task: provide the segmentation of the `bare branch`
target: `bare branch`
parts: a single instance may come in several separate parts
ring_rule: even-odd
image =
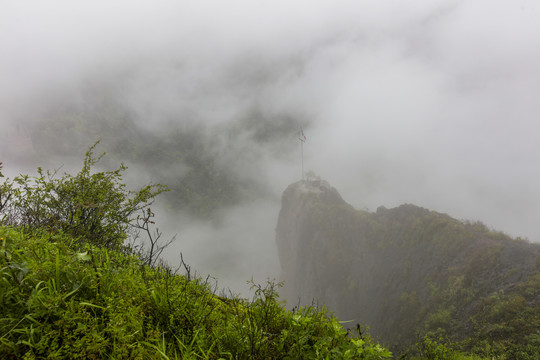
[[[141,241],[140,245],[135,245],[136,239],[140,238],[138,233],[134,236],[133,247],[136,251],[141,259],[150,267],[154,267],[163,251],[172,243],[176,240],[176,235],[164,243],[161,242],[162,232],[161,233],[157,227],[153,232],[150,227],[156,223],[152,219],[156,215],[149,208],[141,210],[142,214],[137,216],[134,223],[131,224],[132,227],[146,234],[148,242]],[[149,245],[146,249],[145,245]]]

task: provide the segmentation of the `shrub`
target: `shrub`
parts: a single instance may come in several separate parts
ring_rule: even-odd
[[[46,228],[52,231],[62,231],[82,241],[109,248],[119,248],[126,238],[129,225],[135,220],[134,214],[151,204],[156,196],[167,189],[161,185],[148,185],[137,191],[128,191],[122,180],[122,173],[127,169],[122,163],[118,169],[111,171],[92,172],[92,169],[105,154],[95,158],[94,150],[99,142],[96,142],[86,153],[81,171],[75,175],[65,174],[57,179],[56,172],[44,171],[38,167],[38,176],[21,175],[10,181],[5,181],[0,188],[0,210],[3,215],[1,219],[4,224],[23,226],[31,229]]]

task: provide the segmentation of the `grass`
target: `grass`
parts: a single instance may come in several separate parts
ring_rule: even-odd
[[[278,284],[271,282],[263,285],[253,284],[253,299],[219,297],[215,293],[215,287],[207,279],[188,277],[177,273],[166,266],[150,268],[136,257],[126,253],[84,244],[62,233],[51,233],[39,230],[30,232],[22,228],[0,227],[0,358],[11,359],[279,359],[328,359],[332,358],[355,359],[379,359],[391,356],[390,352],[366,336],[352,336],[324,309],[306,307],[288,312],[278,300]]]

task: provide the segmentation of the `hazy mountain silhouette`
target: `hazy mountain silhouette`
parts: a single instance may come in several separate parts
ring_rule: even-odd
[[[310,179],[292,184],[284,192],[276,232],[276,239],[285,287],[283,293],[289,304],[317,302],[326,305],[342,319],[369,326],[373,335],[394,348],[404,349],[425,334],[450,339],[470,349],[482,342],[510,348],[514,346],[538,346],[538,326],[540,320],[540,246],[521,239],[513,239],[503,233],[490,230],[484,224],[458,220],[446,215],[408,204],[391,209],[381,207],[375,212],[357,210],[343,200],[337,190],[321,179]]]

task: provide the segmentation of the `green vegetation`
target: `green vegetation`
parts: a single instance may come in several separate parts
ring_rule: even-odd
[[[134,216],[165,188],[158,185],[147,186],[136,192],[127,191],[121,180],[122,167],[115,171],[92,173],[91,168],[100,158],[93,157],[93,147],[87,152],[81,172],[74,176],[67,174],[56,180],[55,174],[39,171],[39,177],[20,176],[12,181],[6,180],[0,188],[0,319],[0,358],[5,359],[342,359],[380,359],[392,356],[388,350],[375,343],[365,333],[354,336],[323,308],[308,306],[286,311],[278,299],[278,286],[272,282],[262,285],[253,284],[254,294],[252,300],[216,295],[216,287],[210,280],[192,276],[189,265],[175,270],[164,264],[156,265],[152,258],[160,252],[148,254],[126,244],[130,226],[140,224],[141,216]],[[151,211],[144,211],[142,223],[148,225]]]
[[[0,358],[139,359],[175,358],[180,359],[325,359],[329,358],[352,359],[378,359],[389,356],[389,352],[366,337],[350,337],[335,317],[329,316],[324,309],[305,307],[292,312],[286,311],[278,301],[276,285],[270,282],[265,286],[254,286],[255,292],[252,300],[216,296],[209,281],[177,274],[166,267],[150,268],[134,256],[89,244],[74,248],[74,239],[66,234],[35,230],[28,232],[20,228],[0,227]]]
[[[301,288],[305,297],[313,297],[326,304],[341,318],[350,319],[368,325],[374,337],[405,358],[452,359],[481,358],[540,360],[540,246],[490,229],[479,222],[462,222],[449,216],[411,205],[403,205],[393,209],[380,208],[374,213],[356,210],[342,200],[336,190],[324,184],[293,184],[285,192],[277,230],[277,242],[286,282],[284,292],[291,298],[297,297],[296,287]]]
[[[67,174],[58,178],[56,173],[46,172],[39,168],[37,177],[22,175],[15,178],[13,182],[5,181],[0,188],[0,192],[5,199],[0,208],[4,215],[2,219],[4,224],[23,226],[33,229],[46,228],[50,231],[62,231],[78,239],[109,248],[120,248],[127,237],[128,228],[137,213],[150,205],[155,197],[168,189],[161,185],[148,185],[137,191],[128,191],[122,181],[122,173],[127,169],[123,164],[117,170],[92,173],[92,168],[104,154],[96,158],[93,152],[97,143],[87,151],[80,173],[74,176]]]
[[[472,360],[493,359],[493,357],[485,357],[473,354],[465,354],[464,352],[457,350],[455,344],[449,344],[442,339],[434,340],[428,336],[421,339],[410,349],[408,353],[403,355],[401,358],[408,358],[416,360],[422,359],[435,360],[439,359],[452,360]]]

